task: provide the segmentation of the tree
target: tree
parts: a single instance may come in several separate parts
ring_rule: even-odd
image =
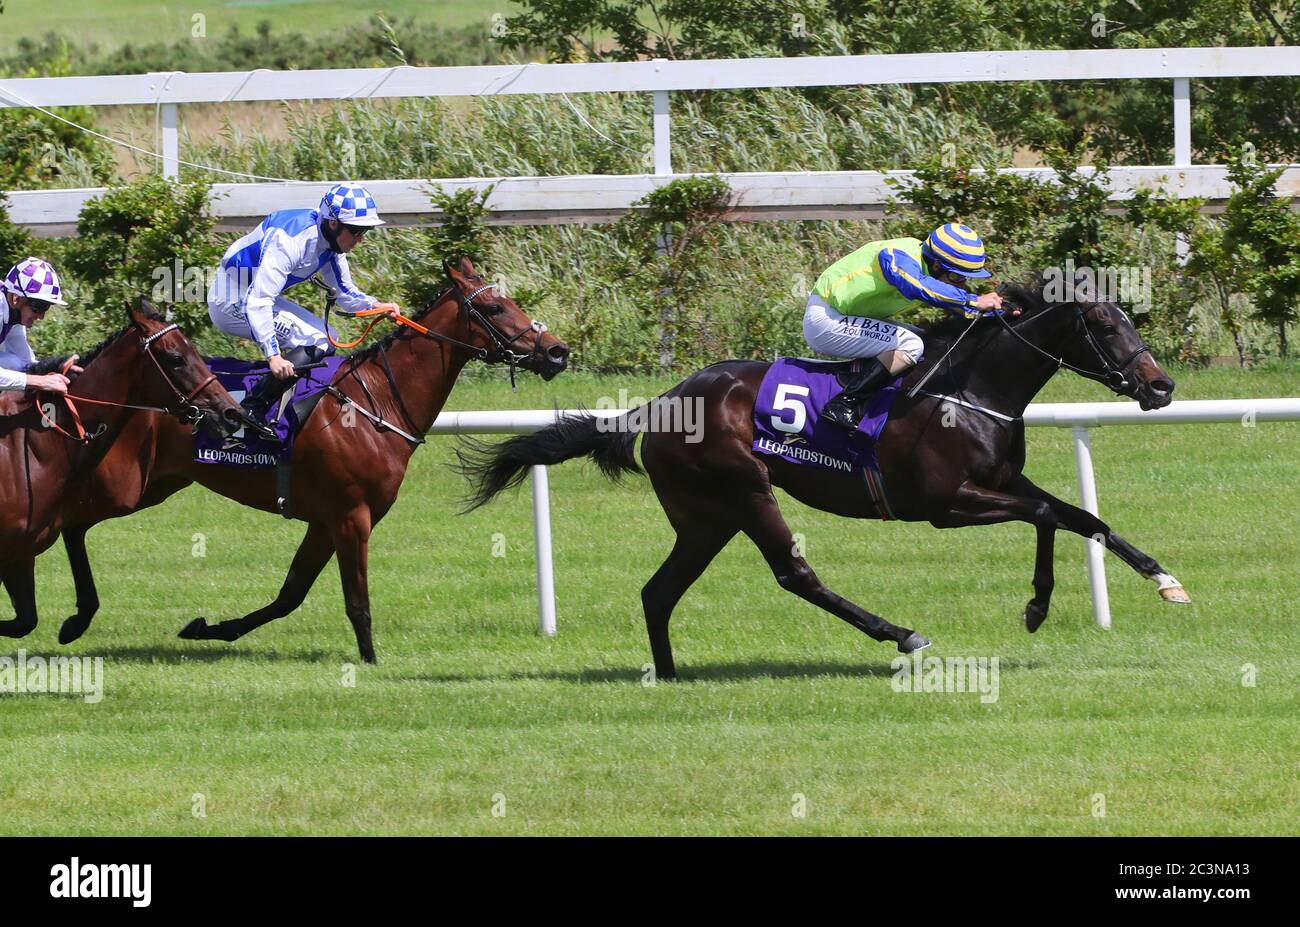
[[[1234,151],[1227,175],[1237,189],[1227,201],[1224,214],[1224,247],[1239,255],[1244,265],[1242,272],[1243,286],[1255,302],[1255,317],[1275,327],[1279,341],[1279,356],[1286,358],[1289,352],[1286,326],[1300,320],[1300,216],[1290,208],[1290,199],[1277,197],[1275,184],[1283,168],[1269,169],[1259,164],[1252,150]]]

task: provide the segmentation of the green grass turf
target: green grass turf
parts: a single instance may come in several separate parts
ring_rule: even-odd
[[[193,17],[197,12],[205,15],[207,37],[223,36],[231,25],[237,25],[244,34],[253,34],[259,21],[270,20],[276,32],[299,32],[310,36],[365,28],[371,13],[382,10],[390,21],[412,17],[451,28],[479,22],[489,29],[492,13],[512,14],[517,8],[513,1],[489,2],[482,0],[385,0],[379,3],[359,4],[345,0],[223,0],[202,4],[164,0],[8,0],[0,20],[0,48],[12,49],[21,36],[39,40],[48,30],[60,33],[80,44],[97,43],[103,48],[114,48],[128,42],[138,45],[161,41],[168,44],[192,38]]]
[[[1093,626],[1079,538],[1060,538],[1053,615],[1034,637],[1020,624],[1032,569],[1033,531],[1022,525],[954,531],[841,520],[784,500],[786,514],[819,574],[843,595],[934,638],[931,655],[1000,657],[1000,700],[986,705],[974,694],[894,693],[889,682],[893,651],[779,589],[750,543],[736,539],[681,603],[671,626],[683,682],[643,687],[640,669],[649,659],[638,591],[668,550],[671,533],[644,479],[612,488],[585,462],[552,469],[560,636],[545,640],[536,633],[530,502],[525,491],[463,518],[455,514],[460,482],[446,467],[453,441],[441,438],[417,454],[397,506],[372,539],[371,590],[380,665],[357,667],[355,687],[341,685],[356,651],[332,563],[301,610],[235,644],[181,642],[174,635],[192,616],[231,617],[266,603],[278,587],[302,529],[191,487],[161,508],[99,527],[89,536],[105,608],[83,641],[61,649],[54,638],[74,599],[61,548],[37,563],[43,622],[34,634],[1,650],[104,656],[107,693],[99,705],[60,695],[0,695],[0,832],[24,834],[537,833],[750,834],[1295,834],[1300,731],[1296,473],[1300,423],[1101,429],[1093,433],[1102,515],[1184,581],[1196,604],[1171,606],[1114,558],[1108,558],[1114,630]],[[451,398],[453,408],[530,408],[587,403],[625,386],[649,392],[666,382],[565,376],[546,386],[529,377],[514,395],[500,379],[464,381]],[[1180,399],[1296,394],[1296,367],[1242,373],[1221,369],[1178,373]],[[1077,498],[1068,430],[1030,429],[1029,475],[1066,499]],[[1043,399],[1107,399],[1098,386],[1059,375]],[[192,556],[195,532],[206,535],[206,557]],[[1246,663],[1257,667],[1257,685],[1241,685]],[[504,536],[506,557],[492,557],[494,535]],[[1105,817],[1092,815],[1096,794],[1104,795]],[[206,817],[191,813],[200,794]]]

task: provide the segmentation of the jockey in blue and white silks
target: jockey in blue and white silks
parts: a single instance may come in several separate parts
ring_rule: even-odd
[[[254,341],[267,359],[270,372],[246,397],[243,407],[256,422],[291,383],[295,364],[307,364],[332,352],[325,323],[307,309],[282,295],[284,291],[315,276],[325,285],[342,311],[348,314],[380,306],[395,316],[398,308],[361,292],[352,281],[346,256],[370,229],[383,224],[372,196],[362,187],[344,182],[329,189],[317,209],[278,210],[228,248],[208,292],[209,315],[219,331]]]
[[[12,267],[0,284],[4,294],[0,309],[0,390],[13,391],[32,389],[60,393],[66,393],[69,381],[61,371],[39,373],[27,372],[38,361],[27,339],[27,332],[42,320],[52,306],[66,306],[58,275],[49,263],[34,257],[28,257]],[[68,372],[81,373],[74,355]]]

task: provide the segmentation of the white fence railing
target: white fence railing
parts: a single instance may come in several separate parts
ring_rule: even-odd
[[[1168,425],[1239,422],[1250,428],[1260,422],[1300,420],[1300,397],[1235,400],[1175,401],[1162,410],[1143,412],[1132,402],[1062,403],[1033,403],[1023,415],[1027,427],[1055,426],[1072,428],[1082,509],[1099,516],[1089,428],[1105,425]],[[545,636],[556,634],[556,619],[548,476],[546,466],[532,467],[532,490],[537,572],[539,629]],[[443,412],[432,425],[430,434],[517,434],[533,432],[553,423],[560,415],[577,414],[577,410],[516,410],[480,412]],[[1083,539],[1095,621],[1102,629],[1110,629],[1111,619],[1104,564],[1104,544],[1092,539]],[[593,410],[590,414],[615,418],[628,410]]]
[[[180,72],[119,76],[10,79],[0,81],[0,106],[147,105],[156,107],[164,174],[179,176],[179,104],[261,101],[616,92],[653,94],[652,146],[653,175],[521,178],[506,182],[490,205],[500,222],[608,221],[649,190],[672,177],[670,92],[783,87],[989,82],[1154,79],[1171,81],[1174,129],[1172,166],[1117,169],[1117,199],[1137,185],[1168,182],[1180,195],[1224,199],[1229,191],[1221,170],[1187,171],[1191,164],[1191,79],[1300,75],[1300,47],[1271,47],[985,52],[575,64],[532,64],[429,68],[332,69],[289,72],[262,70],[189,74]],[[733,175],[751,180],[741,196],[736,218],[832,218],[878,212],[888,193],[881,176],[868,171]],[[44,234],[67,234],[84,202],[102,189],[12,193],[14,220]],[[310,202],[324,184],[306,184],[311,191],[255,185],[223,185],[213,206],[216,214],[236,228],[278,206]],[[408,224],[420,216],[438,218],[426,200],[423,180],[392,180],[406,195],[383,207]],[[1300,191],[1300,171],[1289,171],[1282,192]],[[489,178],[436,181],[447,186],[488,184]]]
[[[366,181],[390,225],[405,227],[440,221],[442,215],[428,200],[434,183],[449,193],[466,188],[482,191],[491,187],[486,222],[492,225],[594,224],[616,221],[638,199],[682,174],[578,175],[558,177],[471,178],[436,181],[408,180]],[[901,193],[887,181],[908,185],[916,172],[903,170],[886,172],[864,171],[824,172],[752,172],[719,174],[734,191],[729,218],[736,220],[872,218],[883,214],[890,197]],[[329,184],[322,182],[213,184],[210,209],[221,231],[245,231],[272,211],[317,203]],[[1184,198],[1197,197],[1220,203],[1232,193],[1224,165],[1199,165],[1179,167],[1114,167],[1105,182],[1117,210],[1140,188],[1161,189]],[[104,187],[17,192],[8,194],[10,218],[40,236],[71,235],[83,205],[104,194]],[[1288,167],[1276,183],[1279,196],[1294,197],[1300,208],[1300,167]],[[1011,168],[1000,171],[1055,182],[1055,172],[1041,168]],[[1090,176],[1094,169],[1085,167],[1080,173]]]

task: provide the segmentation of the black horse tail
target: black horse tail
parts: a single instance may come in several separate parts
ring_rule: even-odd
[[[637,409],[616,418],[598,417],[584,411],[574,415],[562,416],[556,423],[531,434],[519,435],[496,444],[463,437],[455,453],[459,462],[457,468],[472,485],[464,511],[468,512],[490,501],[503,491],[521,483],[532,466],[557,464],[584,455],[590,457],[610,480],[619,481],[624,473],[643,473],[635,458],[634,447],[639,429],[627,420],[638,420]]]

